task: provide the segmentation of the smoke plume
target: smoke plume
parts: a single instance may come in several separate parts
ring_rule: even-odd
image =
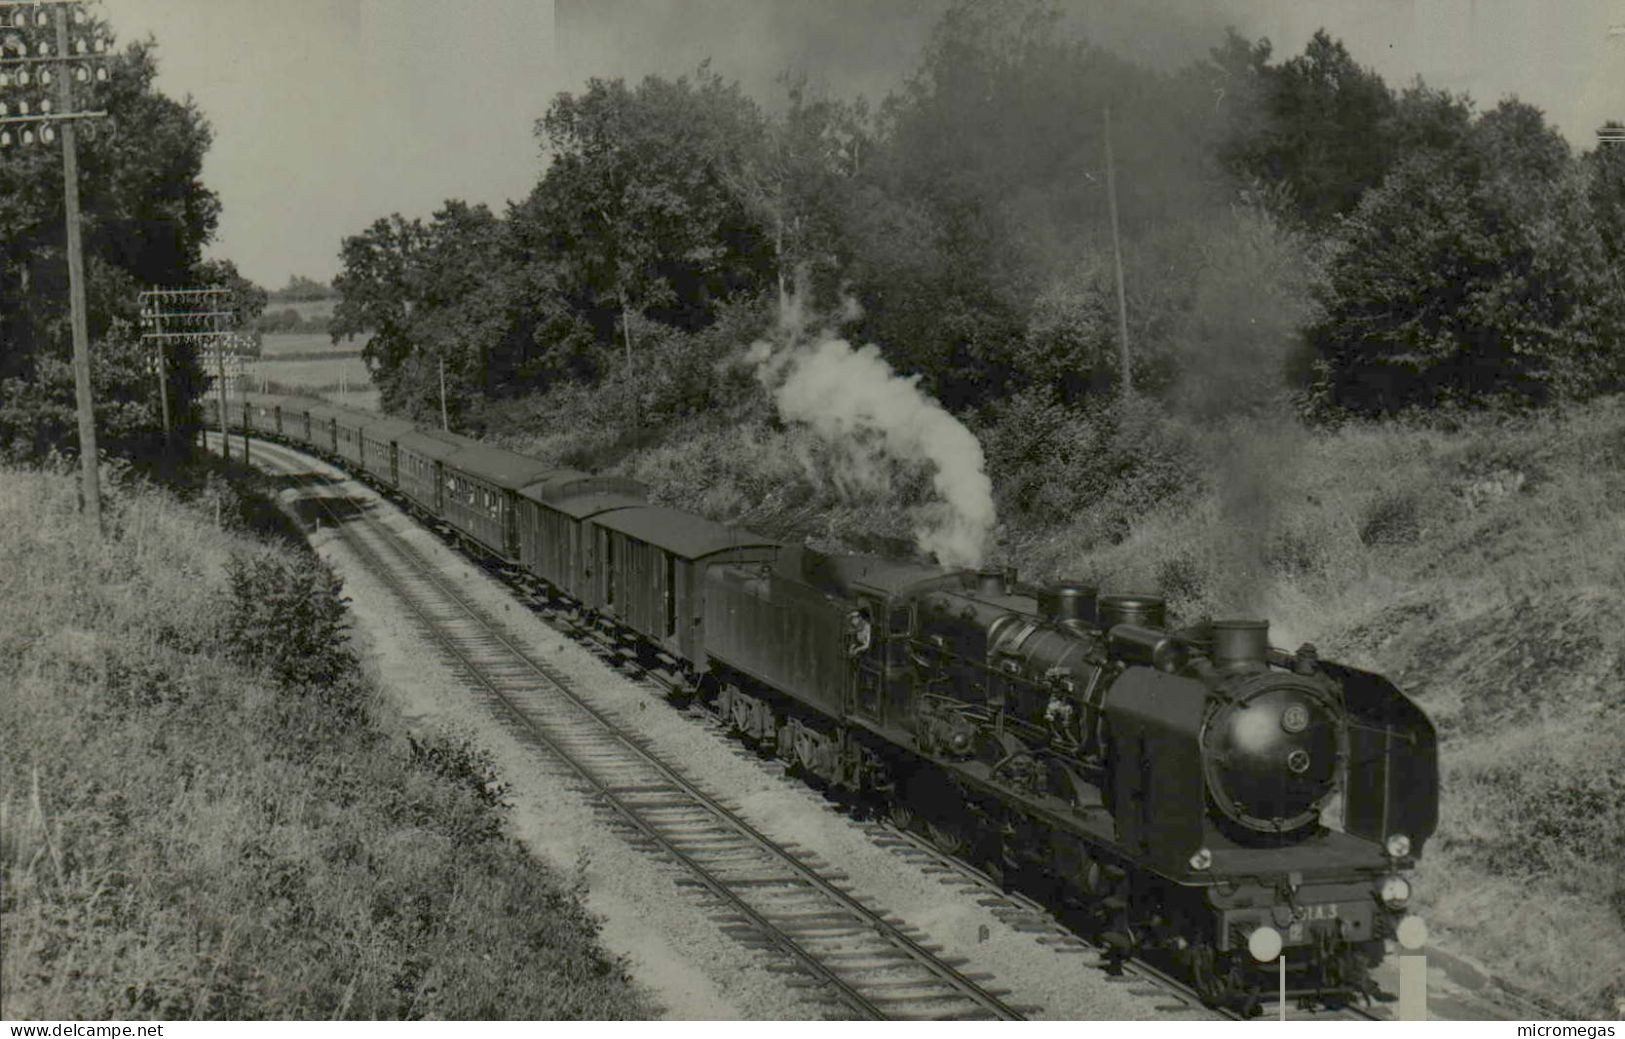
[[[771,338],[753,343],[746,356],[785,421],[802,424],[838,451],[844,471],[830,474],[830,480],[849,491],[856,485],[878,495],[891,491],[888,478],[896,463],[924,465],[938,498],[917,515],[914,535],[919,548],[947,566],[974,567],[981,563],[995,520],[991,483],[985,472],[982,445],[968,429],[918,387],[918,376],[902,376],[892,369],[873,343],[856,348],[829,329],[814,330],[800,301],[791,295],[781,306],[778,324]],[[854,320],[857,306],[849,301],[842,319]]]

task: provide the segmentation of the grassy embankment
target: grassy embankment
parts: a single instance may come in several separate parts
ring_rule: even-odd
[[[1082,576],[1113,590],[1161,590],[1182,617],[1241,613],[1271,617],[1275,644],[1316,643],[1325,655],[1382,671],[1418,697],[1442,734],[1442,824],[1418,874],[1418,905],[1445,944],[1581,1014],[1608,1013],[1625,993],[1625,591],[1625,399],[1529,420],[1470,419],[1449,430],[1386,425],[1314,433],[1282,423],[1198,429],[1153,418],[1137,421],[1130,435],[1090,442],[1088,430],[1061,427],[1030,443],[1006,430],[983,436],[1006,523],[996,552],[1033,579]],[[519,449],[566,464],[602,465],[652,483],[660,499],[774,534],[803,536],[830,547],[875,547],[909,540],[909,506],[926,488],[915,473],[890,498],[848,497],[807,474],[823,448],[751,411],[667,430],[654,444],[628,453],[602,398],[556,395],[493,415],[493,428],[524,426],[539,432],[506,438]],[[1063,501],[1062,521],[1025,519],[1010,505]]]
[[[9,1018],[619,1018],[648,1016],[650,1008],[596,941],[596,928],[570,879],[555,875],[502,835],[501,792],[486,757],[452,734],[429,733],[408,741],[404,723],[372,689],[343,641],[345,611],[333,577],[301,547],[264,541],[243,531],[244,517],[275,513],[214,483],[190,505],[151,488],[114,488],[107,503],[109,535],[97,545],[81,537],[71,476],[0,468],[0,729],[6,733],[0,767],[0,1015]]]

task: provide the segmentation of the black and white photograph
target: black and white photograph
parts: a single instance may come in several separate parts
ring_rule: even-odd
[[[1110,1022],[1130,1035],[1337,1022],[1603,1039],[1625,1015],[1625,0],[0,0],[0,1016],[8,1036],[199,1037],[251,1021],[402,1030],[392,1022],[570,1022],[576,1031],[731,1022]]]

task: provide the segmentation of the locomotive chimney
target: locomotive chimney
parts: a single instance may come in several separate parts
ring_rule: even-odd
[[[1007,594],[1005,575],[1004,571],[998,568],[985,568],[978,571],[976,575],[977,582],[976,586],[978,594],[985,596],[1002,596]]]
[[[1217,620],[1212,623],[1213,645],[1212,655],[1213,663],[1219,670],[1245,670],[1263,668],[1268,652],[1268,622],[1253,620]]]
[[[1098,591],[1096,587],[1081,582],[1061,581],[1047,587],[1039,593],[1038,604],[1039,613],[1062,627],[1075,630],[1092,626],[1097,621],[1097,607]]]
[[[1165,603],[1161,597],[1150,595],[1111,595],[1100,597],[1098,603],[1100,626],[1108,631],[1119,624],[1126,624],[1159,629],[1165,627]]]

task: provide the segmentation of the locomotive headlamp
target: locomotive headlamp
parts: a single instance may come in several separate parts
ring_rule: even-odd
[[[1213,856],[1211,851],[1205,847],[1200,849],[1190,857],[1189,862],[1191,869],[1198,871],[1206,870],[1210,868],[1213,862]]]
[[[1248,950],[1257,962],[1270,962],[1280,955],[1284,943],[1281,933],[1273,927],[1266,925],[1254,930],[1248,938]]]
[[[1411,850],[1411,843],[1408,835],[1397,833],[1389,836],[1386,841],[1386,849],[1389,856],[1393,858],[1403,858],[1409,855]]]
[[[1400,908],[1407,902],[1411,892],[1409,883],[1403,878],[1398,876],[1391,876],[1384,880],[1380,890],[1380,896],[1384,904],[1391,908]]]

